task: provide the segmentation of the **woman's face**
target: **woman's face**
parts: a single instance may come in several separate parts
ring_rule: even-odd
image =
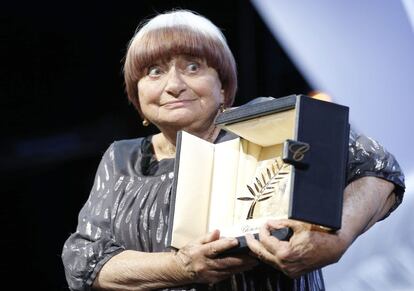
[[[161,131],[171,129],[184,129],[190,132],[201,133],[211,127],[220,106],[224,101],[224,93],[216,70],[208,66],[204,59],[183,55],[178,55],[167,61],[156,62],[147,68],[144,76],[138,82],[139,101],[142,112],[147,119],[159,127]]]

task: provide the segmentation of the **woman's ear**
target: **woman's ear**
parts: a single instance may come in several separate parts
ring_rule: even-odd
[[[226,101],[225,90],[223,89],[222,88],[220,92],[221,94],[221,99],[220,103],[226,105]]]

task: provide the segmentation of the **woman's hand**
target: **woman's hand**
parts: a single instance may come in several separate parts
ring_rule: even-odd
[[[249,247],[253,254],[260,260],[278,269],[291,278],[295,278],[308,272],[321,267],[338,261],[349,245],[339,234],[330,233],[312,230],[311,224],[292,220],[270,220],[261,229],[259,236],[259,241],[254,239],[253,235],[246,235],[246,240]],[[270,230],[282,228],[283,227],[290,227],[294,233],[289,241],[281,241],[270,235]]]
[[[262,227],[259,236],[260,241],[255,240],[251,235],[246,236],[246,241],[252,253],[262,261],[271,265],[293,278],[318,268],[337,262],[352,243],[359,235],[367,230],[379,220],[383,218],[395,202],[394,187],[392,183],[376,177],[363,177],[352,182],[345,189],[342,216],[342,228],[335,233],[322,232],[312,229],[312,224],[291,220],[270,221]],[[295,232],[289,241],[281,241],[269,235],[269,230],[281,228],[282,227],[290,227]]]
[[[167,252],[149,253],[130,250],[126,250],[114,256],[110,259],[104,265],[94,281],[93,285],[93,289],[102,290],[151,290],[176,286],[181,286],[196,283],[202,283],[211,284],[225,279],[235,273],[241,272],[249,269],[258,263],[258,260],[248,255],[228,256],[229,257],[219,256],[222,252],[237,245],[237,240],[234,238],[226,238],[220,239],[219,231],[213,231],[202,238],[194,242],[187,245],[176,252]]]
[[[258,263],[258,260],[248,255],[239,255],[235,256],[219,257],[221,253],[238,245],[236,238],[224,238],[220,239],[220,234],[218,230],[215,230],[196,241],[187,245],[179,250],[176,254],[176,258],[178,262],[182,267],[183,271],[189,276],[192,282],[199,283],[215,283],[225,279],[234,274],[250,269]]]

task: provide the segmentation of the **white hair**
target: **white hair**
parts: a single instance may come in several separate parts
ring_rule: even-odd
[[[184,26],[196,32],[201,33],[214,39],[218,39],[226,47],[228,47],[225,37],[219,28],[206,18],[194,12],[187,10],[175,10],[173,11],[164,13],[156,16],[143,25],[142,27],[138,28],[135,38],[139,39],[143,36],[150,31],[158,29],[167,27],[171,27]]]

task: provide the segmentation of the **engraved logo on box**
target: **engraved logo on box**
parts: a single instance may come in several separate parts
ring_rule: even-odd
[[[304,157],[306,152],[308,152],[310,148],[310,145],[308,144],[304,144],[294,143],[289,145],[288,149],[292,154],[292,156],[293,160],[298,162],[303,160]]]

